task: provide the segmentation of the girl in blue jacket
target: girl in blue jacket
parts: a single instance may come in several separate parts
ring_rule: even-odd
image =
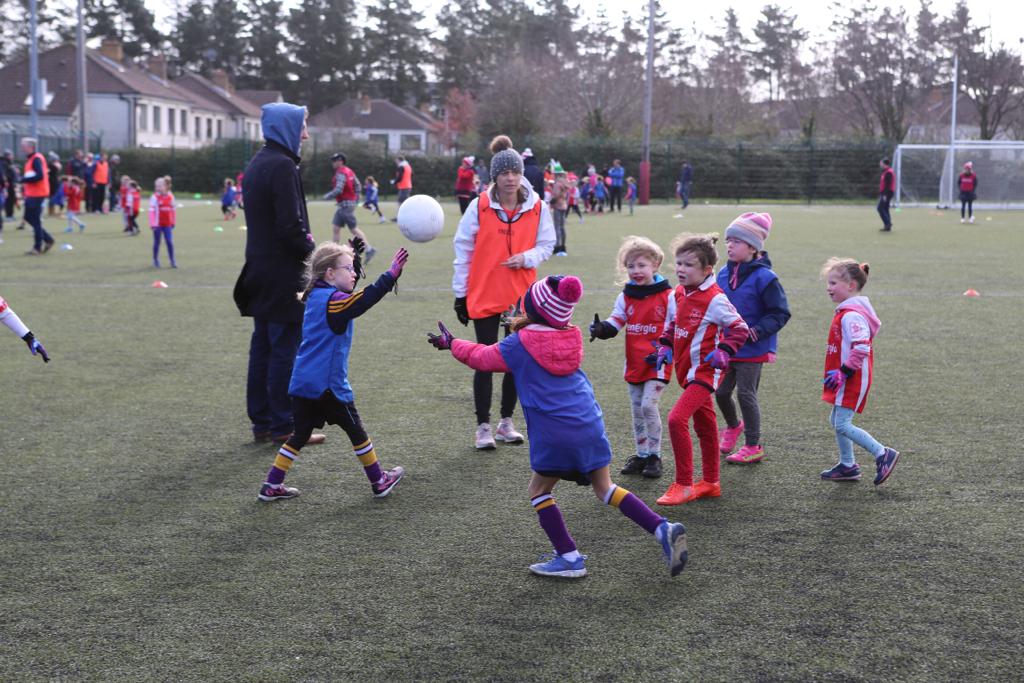
[[[365,245],[357,238],[351,246],[328,242],[319,245],[306,261],[305,290],[298,296],[305,304],[301,344],[295,359],[288,392],[292,399],[294,432],[280,449],[258,496],[262,502],[296,497],[300,490],[283,485],[286,473],[315,428],[328,423],[339,425],[346,433],[370,483],[375,497],[386,497],[405,475],[402,466],[385,471],[381,469],[372,443],[362,425],[354,403],[354,395],[348,380],[348,360],[354,333],[353,320],[367,311],[394,287],[408,257],[404,248],[397,251],[388,271],[382,273],[376,282],[358,291],[353,291],[361,275],[361,254]]]
[[[732,359],[728,370],[716,391],[716,401],[727,424],[720,437],[721,453],[731,453],[741,432],[745,434],[745,445],[735,453],[728,456],[725,461],[736,464],[750,464],[759,462],[766,456],[761,442],[760,411],[757,394],[763,364],[774,362],[777,349],[777,334],[791,317],[784,291],[771,267],[764,245],[772,226],[772,217],[766,213],[744,213],[733,221],[725,231],[728,262],[717,274],[717,282],[749,327],[749,338]],[[743,420],[739,419],[731,396],[736,391]]]

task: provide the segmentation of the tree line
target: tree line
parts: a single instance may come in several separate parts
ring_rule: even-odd
[[[161,51],[169,57],[172,70],[227,70],[239,88],[282,90],[287,99],[307,104],[314,113],[360,93],[413,105],[428,103],[445,116],[449,130],[483,139],[501,130],[516,135],[577,135],[584,139],[639,135],[647,34],[646,2],[622,16],[590,15],[565,0],[446,0],[430,18],[414,10],[409,0],[305,0],[287,8],[280,0],[181,0],[169,34],[158,30],[143,0],[85,0],[89,38],[118,38],[131,59]],[[948,17],[937,14],[928,0],[921,0],[915,9],[860,3],[837,5],[834,20],[826,34],[812,36],[792,10],[777,4],[765,4],[749,34],[733,9],[725,9],[715,26],[672,26],[659,7],[655,19],[654,133],[663,137],[771,138],[788,129],[807,139],[842,136],[903,142],[913,122],[948,97],[954,54],[959,58],[960,97],[971,105],[981,138],[1024,137],[1024,74],[1019,47],[993,42],[990,28],[977,23],[966,0],[959,0]],[[4,0],[5,10],[0,17],[0,64],[25,53],[27,0]],[[74,39],[73,0],[39,0],[42,46]]]

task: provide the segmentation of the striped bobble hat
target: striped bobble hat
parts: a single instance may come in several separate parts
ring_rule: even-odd
[[[762,251],[764,247],[764,242],[768,237],[774,221],[768,213],[760,213],[748,212],[742,214],[733,221],[725,231],[725,237],[738,239],[749,244],[758,251]]]
[[[569,325],[575,306],[583,294],[582,282],[575,276],[553,275],[534,283],[523,297],[525,311],[530,318],[547,323],[551,327],[560,329]]]

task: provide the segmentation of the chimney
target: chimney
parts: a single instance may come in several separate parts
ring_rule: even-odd
[[[372,107],[371,98],[367,95],[363,94],[360,98],[359,109],[359,113],[363,115],[368,115],[372,112]]]
[[[101,44],[100,53],[110,59],[116,62],[121,63],[124,57],[122,44],[120,40],[113,38],[104,38]]]
[[[234,89],[230,81],[230,78],[226,71],[218,68],[219,69],[213,69],[210,73],[210,80],[216,85],[229,93],[233,93]]]
[[[162,54],[158,54],[149,57],[147,64],[148,71],[165,81],[167,80],[167,58]]]

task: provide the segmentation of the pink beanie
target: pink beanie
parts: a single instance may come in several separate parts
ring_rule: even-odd
[[[575,305],[580,300],[583,290],[581,281],[575,276],[554,275],[535,282],[524,295],[524,308],[528,316],[536,320],[545,322],[553,328],[564,328],[570,323]]]
[[[726,240],[730,237],[746,242],[760,252],[764,249],[764,241],[768,238],[773,222],[771,216],[767,213],[761,213],[747,212],[736,218],[725,231]]]

